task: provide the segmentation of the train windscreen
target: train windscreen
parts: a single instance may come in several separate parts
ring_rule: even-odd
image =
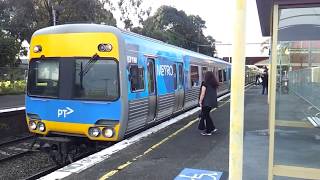
[[[55,60],[49,60],[43,61],[38,59],[30,62],[29,72],[28,79],[28,93],[31,95],[39,96],[44,97],[48,97],[57,98],[59,93],[59,61]]]
[[[96,100],[112,101],[119,98],[119,75],[118,64],[116,60],[96,57],[90,58],[48,58],[34,59],[30,61],[28,79],[28,84],[27,91],[30,96],[66,99]]]
[[[79,59],[75,59],[75,78],[74,85],[75,85],[73,97],[81,99],[98,99],[113,100],[117,99],[119,95],[118,92],[118,73],[117,62],[110,60],[101,60]]]

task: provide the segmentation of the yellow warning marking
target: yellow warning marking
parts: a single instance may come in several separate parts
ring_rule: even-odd
[[[118,168],[116,169],[120,170],[124,169],[126,167],[132,163],[133,162],[128,161],[128,162],[122,165],[118,166]]]
[[[118,170],[113,170],[109,172],[103,176],[98,179],[100,180],[104,180],[109,178],[118,172]]]
[[[126,163],[119,166],[118,167],[116,170],[112,170],[107,173],[100,178],[98,179],[100,180],[104,180],[109,178],[118,172],[131,164],[135,161],[136,161],[140,158],[149,153],[153,150],[154,150],[161,145],[170,139],[175,136],[179,133],[186,129],[199,120],[197,119],[190,121],[188,124],[178,130],[167,137],[163,139],[159,142],[153,145],[142,154],[137,156],[130,161],[126,162]],[[226,101],[221,105],[218,107],[221,107],[228,103],[229,101],[230,100]],[[211,111],[213,111],[217,110],[217,108],[215,108]]]
[[[153,149],[150,148],[144,152],[143,155],[145,155],[153,150]]]
[[[312,126],[309,122],[305,121],[307,122],[295,120],[276,120],[275,123],[276,121],[276,126],[292,127],[303,128],[314,128],[314,126]]]
[[[167,137],[158,143],[152,146],[151,149],[154,149],[159,146],[166,141],[170,139]]]

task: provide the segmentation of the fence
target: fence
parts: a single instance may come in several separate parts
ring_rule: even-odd
[[[315,107],[315,108],[320,109],[320,100],[319,96],[320,92],[320,67],[311,67],[313,68],[309,68],[291,71],[288,73],[289,83],[289,87],[290,91],[294,91],[298,95],[306,100]]]

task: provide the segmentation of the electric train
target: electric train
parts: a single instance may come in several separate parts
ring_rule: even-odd
[[[231,64],[221,60],[167,44],[163,42],[110,26],[93,24],[73,24],[48,27],[37,31],[33,34],[30,46],[30,56],[26,100],[26,118],[30,132],[43,136],[71,136],[86,137],[90,140],[99,141],[119,141],[126,135],[132,132],[168,118],[180,112],[197,106],[201,82],[203,82],[205,71],[213,71],[221,84],[218,90],[218,96],[227,93],[230,89]]]

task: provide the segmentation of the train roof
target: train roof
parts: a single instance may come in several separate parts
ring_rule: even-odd
[[[230,65],[230,63],[224,61],[218,58],[216,58],[202,54],[189,50],[169,44],[162,41],[158,40],[138,34],[132,32],[126,31],[116,27],[106,25],[94,24],[67,24],[63,25],[60,25],[47,27],[36,31],[32,36],[35,36],[45,34],[56,34],[71,33],[92,32],[110,32],[114,33],[119,36],[123,35],[121,34],[126,34],[132,36],[146,40],[176,49],[182,51],[186,53],[185,55],[187,55],[198,58],[215,60],[214,61]]]

